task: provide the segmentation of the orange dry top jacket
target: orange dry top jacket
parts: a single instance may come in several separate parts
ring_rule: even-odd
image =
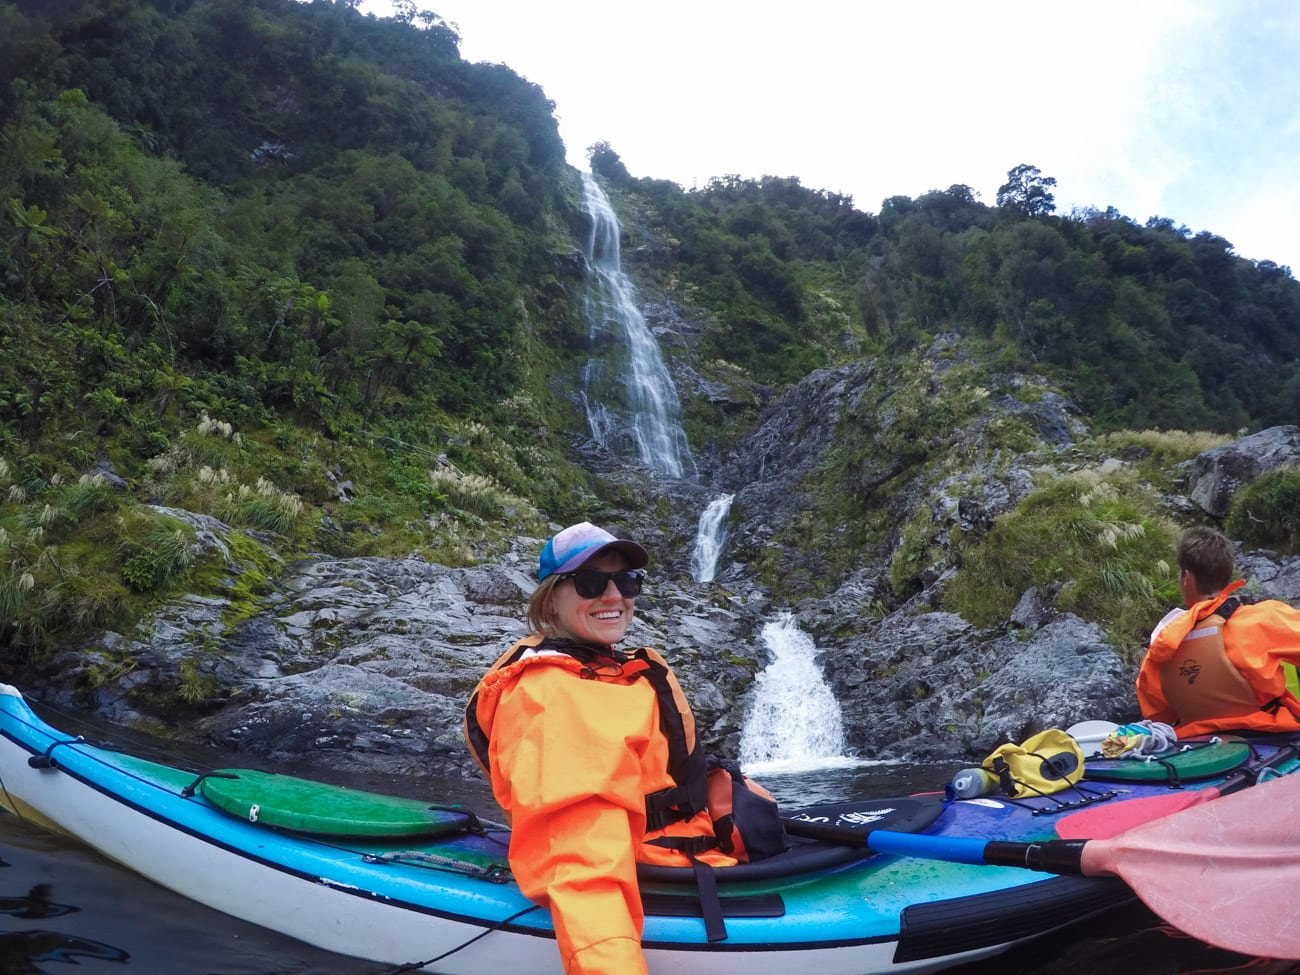
[[[485,684],[494,685],[492,674],[506,670],[521,660],[529,650],[550,651],[569,656],[583,665],[577,670],[580,678],[623,681],[644,677],[655,691],[658,700],[660,729],[667,739],[669,754],[667,770],[675,784],[646,795],[647,832],[658,831],[673,822],[688,819],[707,806],[706,758],[697,745],[693,713],[675,676],[661,655],[650,647],[628,653],[608,650],[573,641],[532,635],[519,641],[493,664],[472,695],[465,712],[465,734],[473,756],[482,771],[491,778],[489,734],[478,720],[478,697]]]
[[[513,826],[508,861],[523,894],[552,912],[562,962],[570,975],[637,975],[645,970],[639,943],[644,918],[636,875],[636,861],[681,866],[690,862],[682,851],[648,842],[666,836],[717,841],[703,798],[695,809],[688,786],[674,781],[671,737],[680,732],[690,754],[697,751],[693,717],[668,667],[654,650],[619,655],[564,643],[552,650],[536,635],[515,645],[482,677],[466,708],[465,731],[472,753],[486,771],[495,796]],[[667,716],[650,678],[656,673],[680,704]],[[697,857],[719,867],[737,862],[713,849]],[[664,807],[664,797],[676,797],[679,801]],[[666,820],[657,830],[650,817]]]
[[[1288,680],[1300,658],[1300,612],[1276,599],[1238,605],[1228,597],[1245,583],[1237,581],[1212,598],[1198,603],[1157,630],[1137,677],[1137,696],[1144,718],[1173,724],[1180,738],[1221,730],[1288,731],[1300,729],[1300,702],[1288,687]]]

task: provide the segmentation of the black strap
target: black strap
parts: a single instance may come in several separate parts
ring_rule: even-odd
[[[691,860],[694,871],[706,933],[707,940],[711,943],[727,939],[727,933],[713,868],[708,864],[692,856]]]
[[[1166,770],[1167,778],[1167,783],[1170,789],[1182,789],[1183,785],[1177,768],[1169,761],[1165,759],[1156,759],[1156,762]]]
[[[771,893],[747,895],[720,895],[719,900],[724,918],[733,917],[765,918],[783,917],[785,913],[785,904],[780,894]],[[698,897],[684,894],[647,892],[643,891],[640,896],[646,916],[681,917],[703,917]]]
[[[34,755],[28,758],[28,765],[33,768],[42,769],[59,769],[58,760],[52,754],[56,748],[61,746],[81,743],[85,741],[84,737],[78,735],[76,738],[54,741],[41,756]]]
[[[1017,782],[1011,772],[1009,765],[1002,756],[998,756],[993,761],[991,770],[998,779],[1000,791],[1007,796],[1014,797],[1018,789]]]
[[[656,832],[673,823],[685,820],[694,814],[690,809],[690,793],[687,787],[676,785],[645,795],[646,832]]]
[[[1250,597],[1241,597],[1234,595],[1225,600],[1214,612],[1226,622],[1243,605],[1252,605],[1254,600]],[[1260,705],[1259,710],[1275,717],[1284,706],[1283,696],[1278,695]]]
[[[697,835],[682,837],[666,836],[648,840],[647,844],[680,851],[688,857],[691,863],[699,896],[701,916],[704,920],[708,942],[724,940],[727,936],[722,907],[712,866],[698,859],[698,853],[717,847],[717,840],[710,836]]]
[[[193,796],[206,778],[218,778],[232,780],[237,780],[241,777],[235,772],[218,771],[214,770],[200,773],[196,779],[181,790],[182,797],[189,798]]]
[[[649,666],[639,674],[651,684],[659,703],[660,727],[668,742],[669,754],[669,773],[675,782],[674,786],[646,796],[647,832],[654,832],[672,823],[688,819],[707,806],[707,773],[704,754],[698,746],[693,750],[689,749],[684,722],[669,681],[667,668],[652,658],[642,649],[632,655]]]
[[[714,837],[705,835],[696,835],[692,836],[663,836],[652,839],[646,841],[647,845],[654,845],[667,849],[677,850],[692,858],[705,851],[716,848],[718,844]]]

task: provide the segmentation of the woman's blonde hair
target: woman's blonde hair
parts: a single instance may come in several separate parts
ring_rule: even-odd
[[[551,635],[557,614],[554,605],[554,590],[566,577],[551,575],[541,581],[530,597],[527,619],[532,631],[544,635]]]

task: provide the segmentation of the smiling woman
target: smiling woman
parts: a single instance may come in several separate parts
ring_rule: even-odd
[[[609,648],[621,640],[632,620],[634,597],[640,593],[643,575],[640,571],[648,562],[648,554],[634,542],[616,539],[604,530],[585,522],[566,529],[549,540],[539,558],[538,578],[540,584],[530,600],[529,621],[539,631],[553,637],[587,642]]]
[[[565,972],[635,975],[646,970],[640,944],[644,915],[637,879],[637,862],[671,866],[735,864],[735,858],[721,852],[707,807],[704,758],[695,741],[694,719],[673,673],[661,656],[648,648],[629,653],[615,648],[629,628],[649,556],[640,545],[583,521],[554,535],[540,552],[537,574],[540,583],[530,602],[529,621],[536,632],[513,646],[481,680],[466,711],[468,741],[513,829],[509,855],[511,869],[525,896],[551,909]]]

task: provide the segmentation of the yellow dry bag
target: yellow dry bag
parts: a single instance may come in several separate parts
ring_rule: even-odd
[[[1084,771],[1084,759],[1082,751],[1076,740],[1065,731],[1053,727],[1026,739],[1022,744],[1007,743],[994,750],[981,764],[981,768],[988,772],[998,780],[1000,791],[1013,798],[1051,794],[1071,786],[1082,778]]]

